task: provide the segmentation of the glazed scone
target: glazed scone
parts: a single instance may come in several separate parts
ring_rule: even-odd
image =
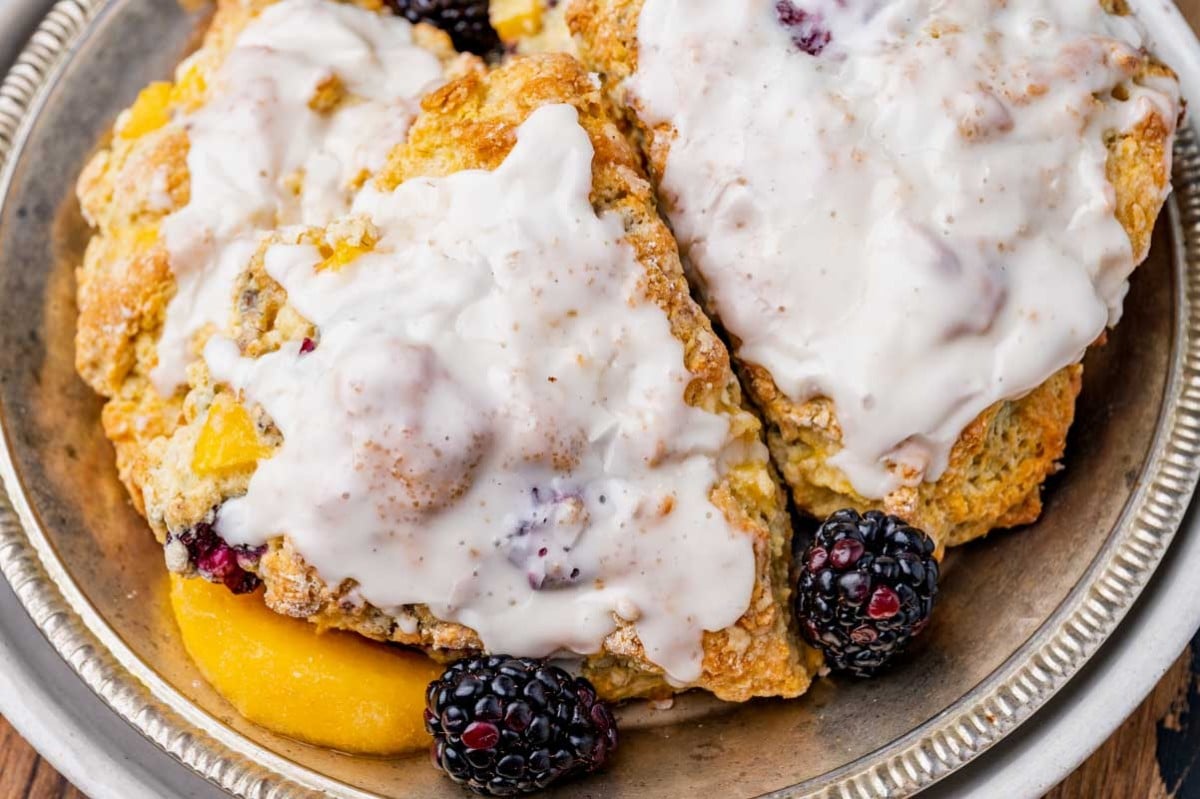
[[[115,446],[120,476],[140,510],[146,469],[145,448],[154,438],[169,434],[179,422],[187,362],[197,354],[195,335],[219,321],[205,318],[202,310],[213,305],[211,294],[230,296],[232,275],[224,254],[253,253],[258,234],[279,224],[303,221],[321,222],[346,209],[354,191],[402,138],[422,92],[451,74],[482,67],[474,57],[456,55],[442,31],[326,0],[221,0],[199,50],[178,66],[173,83],[152,83],[116,121],[111,142],[91,159],[79,180],[78,193],[84,216],[96,229],[77,274],[79,315],[76,342],[76,368],[89,385],[108,400],[103,413],[104,430]],[[241,142],[236,162],[222,163],[213,150],[226,141]],[[224,209],[215,228],[199,217],[212,208]],[[312,29],[322,31],[321,47],[313,45]],[[379,8],[379,2],[362,0],[363,8]]]
[[[628,108],[693,280],[708,310],[728,332],[747,394],[765,415],[772,454],[801,510],[822,517],[842,507],[883,509],[925,529],[944,545],[960,544],[994,529],[1033,522],[1041,511],[1040,485],[1058,468],[1080,387],[1082,354],[1119,316],[1127,276],[1147,253],[1154,221],[1169,191],[1171,144],[1180,107],[1174,75],[1148,55],[1124,4],[1093,1],[932,4],[919,0],[890,3],[630,0],[575,0],[567,12],[583,58]]]
[[[228,322],[197,333],[177,427],[137,441],[140,499],[173,571],[202,575],[240,591],[263,581],[266,603],[278,612],[451,657],[484,647],[535,655],[576,653],[599,692],[612,699],[700,687],[728,700],[804,692],[820,658],[797,640],[788,608],[790,528],[783,491],[771,470],[758,419],[744,409],[726,350],[690,296],[673,240],[655,209],[653,191],[597,84],[571,57],[523,57],[490,74],[472,70],[428,95],[406,138],[345,214],[326,224],[283,225],[259,240],[231,283]],[[145,376],[129,393],[140,403],[153,388]],[[140,331],[152,353],[155,329]]]

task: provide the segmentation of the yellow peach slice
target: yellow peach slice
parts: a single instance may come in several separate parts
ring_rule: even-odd
[[[490,21],[502,40],[506,42],[514,42],[523,37],[538,34],[542,29],[543,0],[492,0],[489,9]]]
[[[182,75],[171,89],[169,100],[170,104],[186,111],[193,111],[202,104],[207,91],[207,82],[198,64],[192,64]]]
[[[359,754],[390,755],[421,749],[430,742],[422,724],[426,685],[441,673],[442,668],[420,653],[396,649],[347,633],[335,631],[320,632],[309,623],[275,614],[264,605],[260,593],[235,596],[221,586],[172,575],[171,604],[186,649],[205,679],[247,719],[274,732],[316,745]]]
[[[171,98],[172,84],[167,82],[155,82],[150,84],[140,92],[121,123],[118,135],[126,139],[135,139],[162,127],[169,121],[168,105]]]
[[[115,232],[122,245],[130,251],[146,251],[155,246],[159,237],[159,229],[157,225],[143,225],[122,226]]]
[[[198,436],[193,455],[192,469],[197,475],[204,476],[223,473],[252,466],[259,460],[271,455],[271,449],[261,441],[253,421],[246,409],[228,395],[222,393],[213,401],[204,424]]]
[[[336,271],[356,260],[361,255],[370,251],[374,245],[374,241],[369,238],[358,243],[353,243],[346,241],[339,241],[331,247],[326,246],[321,248],[324,260],[315,267],[317,271],[330,270]]]

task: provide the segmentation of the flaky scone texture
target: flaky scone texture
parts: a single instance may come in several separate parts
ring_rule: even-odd
[[[694,376],[684,395],[689,404],[731,417],[733,434],[753,443],[761,433],[758,419],[740,407],[740,392],[725,349],[698,306],[691,300],[673,239],[655,211],[653,189],[641,173],[638,155],[616,126],[613,111],[593,81],[571,57],[554,55],[518,59],[488,75],[470,74],[427,97],[406,145],[396,149],[375,182],[386,191],[411,178],[441,176],[467,169],[495,169],[515,145],[517,127],[537,108],[558,102],[574,105],[594,147],[592,201],[597,212],[620,215],[629,241],[645,269],[644,291],[670,319],[672,332],[684,345],[686,365]],[[696,685],[732,701],[761,695],[793,696],[803,691],[816,664],[814,654],[799,644],[790,627],[787,566],[790,531],[782,493],[762,459],[735,466],[712,492],[713,501],[755,545],[757,579],[749,610],[733,628],[705,634],[703,674]],[[307,615],[326,625],[347,626],[376,637],[385,632],[369,609],[365,619],[342,608],[342,587],[325,586],[285,544],[265,558],[259,572],[268,585],[267,601],[276,609],[294,615]],[[647,661],[633,626],[618,619],[619,627],[605,641],[602,653],[585,661],[585,672],[603,695],[616,697],[670,692],[657,667]],[[479,642],[470,629],[433,619],[424,607],[410,608],[418,628],[408,633],[392,622],[386,632],[388,639],[443,650],[477,649]]]
[[[1045,479],[1059,469],[1081,384],[1082,365],[1065,367],[1023,398],[995,403],[965,428],[951,453],[948,468],[938,480],[899,488],[880,501],[867,499],[856,492],[843,473],[828,462],[840,450],[841,433],[834,404],[824,396],[797,403],[782,393],[768,370],[735,357],[735,363],[749,397],[765,418],[771,452],[800,510],[821,518],[841,508],[878,509],[895,514],[932,534],[943,547],[962,544],[994,529],[1034,523],[1042,511],[1041,486]],[[1108,139],[1107,173],[1116,193],[1116,215],[1129,236],[1137,263],[1145,258],[1170,177],[1167,170],[1173,122],[1151,113],[1134,130]],[[610,92],[622,103],[621,84],[637,70],[638,46],[637,25],[645,0],[574,0],[566,13],[584,63],[603,77]],[[658,183],[664,174],[674,132],[669,124],[650,127],[639,123],[635,101],[627,106],[632,137],[645,155],[651,175]],[[1174,76],[1166,67],[1143,54],[1135,68],[1136,80]],[[1121,0],[1099,0],[1109,13],[1130,13]],[[712,313],[712,303],[702,299]]]
[[[666,314],[693,377],[684,394],[688,404],[728,417],[731,437],[745,444],[746,462],[731,465],[710,496],[734,527],[753,541],[757,576],[749,608],[733,627],[705,634],[702,676],[693,686],[672,686],[646,657],[633,625],[619,619],[598,653],[584,660],[584,672],[608,698],[669,694],[684,687],[701,687],[726,700],[742,701],[755,696],[795,696],[806,690],[820,657],[798,641],[789,613],[789,554],[791,531],[783,491],[761,450],[762,423],[744,408],[726,349],[689,293],[673,238],[656,211],[654,191],[641,169],[640,156],[618,127],[616,113],[593,78],[568,55],[522,57],[489,74],[472,68],[427,97],[405,144],[396,147],[374,182],[387,191],[409,179],[498,167],[515,144],[517,127],[538,107],[562,102],[574,106],[594,148],[592,204],[599,214],[617,214],[644,270],[643,291]],[[154,363],[155,338],[172,284],[166,253],[149,232],[161,213],[144,210],[148,200],[113,190],[121,180],[133,191],[149,169],[169,163],[180,187],[172,203],[186,203],[186,137],[168,128],[147,134],[141,146],[118,141],[111,152],[102,153],[81,181],[81,196],[98,230],[81,273],[79,370],[99,392],[112,397],[105,412],[105,428],[117,445],[123,478],[160,539],[166,541],[169,566],[187,572],[189,565],[171,541],[194,525],[212,521],[223,500],[245,493],[254,467],[203,474],[195,469],[197,445],[214,406],[240,402],[225,385],[215,385],[201,359],[189,368],[189,392],[169,399],[157,398],[145,375]],[[411,605],[387,613],[362,600],[352,581],[327,585],[284,535],[272,541],[253,567],[265,585],[265,602],[277,612],[378,639],[416,646],[447,659],[482,646],[472,629],[435,618],[424,605]],[[363,220],[350,218],[321,229],[281,232],[264,242],[235,285],[230,335],[246,356],[254,357],[315,334],[311,324],[289,306],[285,290],[267,275],[262,256],[270,243],[302,241],[324,247],[369,245]],[[277,448],[281,436],[259,407],[246,408],[263,444]],[[231,17],[220,13],[210,40],[218,40]],[[198,349],[213,331],[197,337]]]
[[[239,35],[255,16],[278,0],[220,0],[200,48],[177,68],[174,82],[155,84],[144,90],[132,107],[118,116],[111,141],[94,155],[79,177],[77,191],[83,215],[95,230],[77,273],[76,369],[86,382],[107,400],[102,416],[105,433],[115,446],[119,474],[139,510],[144,513],[143,488],[151,462],[146,458],[147,443],[172,432],[182,419],[182,393],[161,398],[147,379],[157,360],[155,346],[175,284],[158,226],[163,218],[189,203],[188,134],[171,116],[198,108],[207,101],[212,80]],[[439,56],[449,73],[480,67],[477,61],[455,54],[448,36],[435,28],[421,24],[413,30],[417,43]],[[355,0],[354,4],[376,11],[382,8],[381,0]]]

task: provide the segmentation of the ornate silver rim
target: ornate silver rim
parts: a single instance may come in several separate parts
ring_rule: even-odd
[[[908,796],[963,767],[1029,718],[1089,660],[1125,616],[1153,574],[1176,533],[1200,475],[1200,273],[1192,264],[1200,264],[1200,143],[1191,127],[1180,131],[1175,157],[1176,194],[1170,206],[1171,220],[1184,239],[1176,242],[1175,263],[1186,265],[1177,286],[1179,314],[1170,376],[1146,479],[1133,494],[1116,529],[1077,586],[1040,630],[967,698],[881,750],[808,783],[775,791],[769,797],[820,797],[828,799]],[[243,737],[192,704],[139,661],[112,632],[79,591],[52,550],[24,497],[7,445],[0,457],[0,569],[37,626],[67,663],[106,704],[169,755],[229,793],[246,799],[277,799],[334,795],[367,799],[370,795],[339,782],[305,773],[303,780],[294,779],[295,765]],[[77,41],[111,0],[58,0],[0,86],[0,203],[11,184],[11,155],[19,149],[49,87],[54,84]]]

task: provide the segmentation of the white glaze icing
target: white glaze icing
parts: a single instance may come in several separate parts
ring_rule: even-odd
[[[731,525],[708,497],[726,459],[765,459],[764,448],[731,444],[728,419],[688,406],[682,396],[691,376],[664,312],[642,295],[643,272],[616,216],[597,217],[590,203],[592,147],[571,106],[548,106],[533,113],[518,131],[518,144],[495,172],[465,171],[440,179],[411,179],[389,194],[366,188],[354,204],[381,232],[375,248],[338,271],[314,270],[322,256],[308,245],[274,245],[267,250],[265,268],[288,292],[289,302],[320,329],[316,350],[302,355],[294,344],[254,360],[241,357],[233,341],[214,337],[204,351],[214,378],[232,384],[268,412],[285,440],[273,458],[260,463],[244,497],[225,502],[216,523],[229,543],[257,545],[285,532],[328,584],[354,579],[363,598],[386,610],[414,602],[477,631],[488,649],[522,655],[596,652],[615,627],[614,613],[634,623],[649,658],[681,685],[700,677],[702,631],[729,627],[746,611],[755,580],[751,539]]]
[[[234,281],[254,251],[261,233],[289,223],[323,224],[349,209],[361,174],[381,167],[391,146],[403,140],[421,94],[441,80],[442,68],[436,56],[414,44],[408,21],[328,0],[285,0],[267,7],[241,32],[213,82],[211,99],[200,108],[176,121],[189,132],[190,202],[163,220],[161,230],[177,285],[157,347],[158,363],[150,376],[160,394],[168,395],[185,382],[192,336],[209,324],[220,330],[227,324]],[[331,112],[316,111],[308,105],[320,84],[336,76],[351,96]]]
[[[799,0],[793,5],[772,0],[646,0],[638,26],[638,69],[626,85],[647,124],[674,127],[662,188],[679,241],[727,328],[741,340],[740,357],[766,367],[790,399],[829,396],[835,404],[844,447],[832,459],[862,496],[880,498],[901,485],[936,479],[945,470],[952,445],[969,422],[997,400],[1019,397],[1073,361],[1120,315],[1127,279],[1139,259],[1115,216],[1115,194],[1105,175],[1105,133],[1127,130],[1153,112],[1173,127],[1180,106],[1173,80],[1132,85],[1129,65],[1143,38],[1134,20],[1105,14],[1096,0]],[[1129,100],[1100,102],[1118,84],[1128,90]]]

